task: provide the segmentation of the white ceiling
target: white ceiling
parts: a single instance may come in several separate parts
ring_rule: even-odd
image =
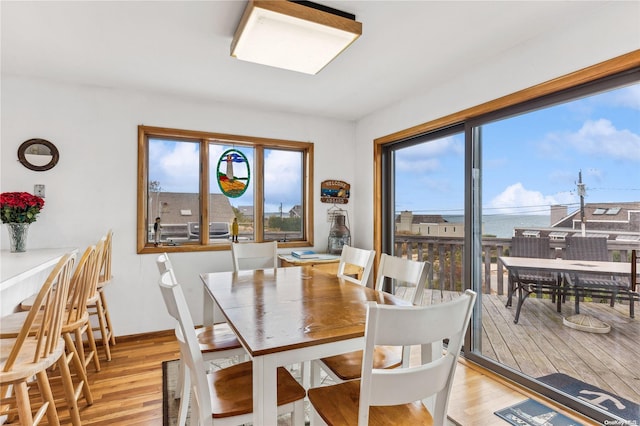
[[[229,56],[230,43],[246,1],[216,1],[8,2],[1,3],[2,33],[2,75],[20,75],[128,90],[148,90],[172,95],[250,106],[257,108],[352,120],[357,120],[377,110],[456,78],[477,66],[512,52],[521,45],[561,26],[569,26],[605,7],[607,2],[557,1],[495,1],[315,1],[354,14],[363,25],[363,35],[340,56],[315,76],[239,61]]]

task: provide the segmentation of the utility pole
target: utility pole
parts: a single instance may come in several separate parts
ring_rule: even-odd
[[[582,174],[580,169],[579,174],[579,178],[577,186],[578,195],[580,196],[580,206],[581,222],[581,226],[582,236],[585,237],[586,235],[586,225],[584,207],[584,197],[586,193],[585,186],[582,181]]]

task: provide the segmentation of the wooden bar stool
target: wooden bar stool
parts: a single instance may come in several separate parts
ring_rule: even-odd
[[[75,255],[66,253],[52,271],[38,293],[32,309],[28,313],[17,337],[0,339],[0,386],[13,385],[14,396],[3,397],[0,401],[0,405],[9,405],[15,408],[20,424],[24,426],[38,425],[45,416],[49,425],[60,425],[46,369],[57,363],[59,367],[73,425],[81,425],[70,374],[64,355],[65,343],[61,335],[67,298]],[[43,403],[34,415],[28,389],[28,382],[34,375]],[[38,316],[42,317],[36,333],[32,332],[34,324]]]
[[[99,331],[101,335],[101,341],[107,362],[111,360],[111,353],[110,346],[116,344],[115,336],[112,325],[105,295],[104,288],[111,282],[112,276],[111,264],[112,254],[112,239],[113,233],[110,229],[102,239],[104,246],[99,268],[99,277],[96,292],[89,296],[88,305],[90,316],[95,316],[97,319],[98,327],[92,330]]]
[[[89,385],[86,368],[92,358],[99,371],[99,364],[95,342],[90,328],[87,301],[88,296],[97,287],[98,271],[98,256],[103,247],[100,243],[97,251],[95,245],[87,248],[77,264],[70,283],[64,313],[62,328],[62,336],[65,342],[66,352],[63,358],[68,365],[73,365],[78,381],[74,394],[76,405],[81,395],[85,398],[87,405],[93,405],[93,399]],[[0,337],[4,338],[17,336],[27,316],[36,306],[32,306],[31,310],[27,312],[21,312],[2,317],[3,326],[0,333]],[[43,310],[39,311],[32,327],[32,332],[35,333],[43,319]],[[87,335],[90,350],[89,357],[85,356],[83,334]],[[22,305],[23,309],[30,302],[26,302]]]

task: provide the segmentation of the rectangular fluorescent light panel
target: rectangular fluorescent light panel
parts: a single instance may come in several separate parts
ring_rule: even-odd
[[[242,60],[309,74],[316,74],[359,37],[362,29],[361,23],[344,17],[289,1],[261,1],[255,0],[249,2],[241,21],[231,46],[231,55]]]

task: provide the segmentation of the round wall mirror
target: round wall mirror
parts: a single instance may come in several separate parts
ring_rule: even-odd
[[[18,158],[21,164],[31,170],[38,171],[45,171],[54,167],[57,163],[59,159],[59,152],[53,143],[43,139],[30,139],[21,144],[18,150]]]

